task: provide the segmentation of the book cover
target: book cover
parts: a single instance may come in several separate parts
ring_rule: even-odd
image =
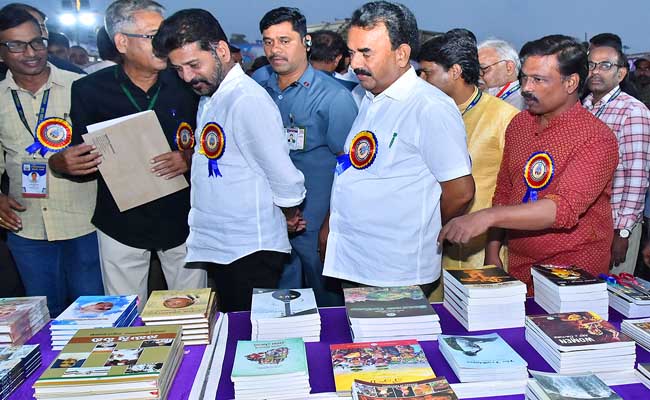
[[[603,282],[584,270],[573,265],[569,266],[543,265],[533,265],[532,269],[551,282],[555,285],[560,286],[574,286],[594,284],[602,284]]]
[[[650,303],[650,283],[639,278],[636,278],[638,285],[630,283],[629,286],[624,286],[617,283],[607,281],[607,289],[612,293],[626,300],[626,301],[645,305]]]
[[[53,326],[70,325],[112,325],[129,313],[136,304],[137,298],[136,294],[127,296],[81,296],[55,319],[51,322]]]
[[[531,371],[530,372],[535,381],[547,396],[552,400],[585,400],[589,399],[598,400],[619,400],[622,398],[611,389],[601,380],[596,376],[592,374],[574,375],[564,375]]]
[[[439,346],[445,351],[442,355],[449,354],[460,368],[482,369],[526,367],[528,363],[520,356],[496,333],[486,335],[468,336],[439,335]]]
[[[265,289],[255,288],[253,291],[251,313],[251,320],[293,317],[305,315],[311,315],[318,314],[318,311],[313,289]]]
[[[179,343],[181,334],[179,325],[149,326],[118,328],[84,329],[78,331],[38,380],[33,387],[89,384],[96,384],[104,378],[110,378],[113,384],[120,383],[130,380],[141,380],[145,378],[157,379],[168,367],[174,344]]]
[[[403,340],[399,341],[371,342],[348,344],[336,344],[330,345],[331,356],[335,382],[337,392],[350,392],[353,380],[357,379],[373,383],[389,383],[393,384],[435,378],[435,375],[419,343],[415,340]]]
[[[627,324],[631,325],[638,329],[642,330],[646,335],[650,336],[650,319],[646,318],[647,319],[633,320],[624,320]]]
[[[436,316],[436,314],[419,286],[406,286],[402,287],[389,287],[385,288],[375,287],[368,287],[348,288],[344,289],[345,304],[347,312],[349,318],[362,318],[366,319],[385,318],[390,318],[426,316]]]
[[[619,332],[613,325],[596,314],[592,312],[573,312],[569,313],[563,313],[532,316],[528,316],[527,319],[534,324],[558,346],[567,347],[578,347],[586,345],[607,344],[613,343],[634,342],[627,336]]]
[[[450,277],[468,289],[482,289],[505,288],[520,286],[525,286],[522,282],[509,275],[501,268],[494,266],[486,268],[472,269],[450,270],[443,270],[444,277]]]
[[[245,341],[241,340],[237,342],[235,358],[231,376],[233,381],[243,377],[253,377],[301,373],[308,374],[307,360],[305,346],[303,340],[299,338],[292,338],[288,339],[264,341]]]
[[[413,382],[406,382],[398,384],[381,384],[355,380],[352,387],[353,400],[378,400],[382,399],[409,400],[457,400],[458,398],[444,377],[436,377],[438,378],[424,380]]]
[[[202,289],[170,290],[161,290],[153,291],[150,296],[141,315],[143,320],[169,319],[176,318],[180,319],[195,318],[207,318],[211,305],[210,301],[213,291],[209,288]]]

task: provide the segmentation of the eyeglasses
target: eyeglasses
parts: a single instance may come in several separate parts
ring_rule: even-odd
[[[588,67],[589,71],[593,71],[597,69],[601,70],[602,71],[609,71],[614,67],[622,67],[622,65],[616,64],[609,61],[597,62],[590,62],[592,61],[588,62]]]
[[[486,73],[487,73],[489,69],[495,65],[499,64],[499,63],[507,61],[508,60],[500,60],[492,64],[485,66],[480,66],[480,70],[479,72],[480,76],[482,76]]]
[[[6,46],[10,53],[22,53],[26,50],[28,45],[35,51],[42,51],[47,49],[47,38],[35,38],[29,42],[19,41],[12,41],[0,42],[0,46]]]
[[[151,40],[154,38],[155,34],[139,34],[133,33],[119,32],[128,37],[138,38],[142,38]]]

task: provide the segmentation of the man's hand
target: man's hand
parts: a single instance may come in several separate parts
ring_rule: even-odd
[[[287,222],[287,229],[289,233],[296,233],[306,229],[306,221],[303,219],[303,215],[301,211],[298,207],[291,207],[289,208],[281,208],[284,214]]]
[[[438,237],[438,244],[439,246],[443,244],[445,240],[457,244],[466,244],[473,238],[478,236],[486,232],[490,228],[492,223],[489,211],[491,209],[485,209],[469,214],[451,219],[441,230]]]
[[[25,211],[25,207],[12,198],[4,194],[0,194],[0,226],[15,232],[22,229],[22,223],[21,218],[13,211]]]
[[[101,154],[92,151],[97,149],[95,145],[81,144],[73,146],[53,155],[49,158],[48,163],[51,169],[57,172],[69,175],[80,176],[91,174],[98,170],[97,166],[101,163]]]
[[[617,266],[625,261],[628,248],[629,242],[628,238],[624,238],[620,237],[617,230],[615,230],[612,244],[611,249],[611,255],[610,266]]]
[[[329,211],[326,217],[323,222],[319,231],[318,242],[318,250],[320,258],[322,263],[324,263],[326,252],[328,237],[330,229],[329,228]]]
[[[650,240],[646,242],[642,250],[642,254],[644,263],[647,267],[650,267]]]
[[[151,171],[158,176],[166,179],[170,179],[183,174],[189,170],[188,162],[181,151],[172,151],[170,152],[161,154],[155,157],[151,160],[152,165]]]

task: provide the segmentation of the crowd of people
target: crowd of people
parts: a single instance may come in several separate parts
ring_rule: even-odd
[[[108,6],[97,41],[101,62],[88,66],[88,55],[60,34],[47,31],[46,16],[33,6],[15,2],[0,9],[0,57],[7,75],[0,83],[0,169],[8,178],[8,187],[0,197],[0,226],[8,231],[6,241],[27,295],[47,295],[50,312],[56,316],[79,295],[139,295],[142,308],[149,292],[147,284],[152,254],[158,257],[168,289],[215,287],[221,311],[250,310],[252,288],[313,288],[319,306],[342,305],[342,287],[419,285],[432,300],[439,299],[441,269],[465,269],[497,264],[532,288],[530,269],[533,264],[577,265],[593,273],[634,273],[639,253],[650,263],[650,247],[641,247],[650,171],[650,59],[627,60],[620,37],[612,33],[598,34],[587,45],[558,33],[527,42],[519,51],[500,38],[479,42],[468,29],[451,29],[422,43],[415,16],[405,5],[383,1],[368,2],[353,12],[344,34],[331,31],[308,32],[306,18],[297,8],[281,7],[268,11],[258,23],[265,56],[244,70],[240,49],[232,45],[214,14],[200,9],[184,9],[165,18],[165,7],[152,0],[117,0]],[[153,109],[172,150],[150,159],[152,179],[188,178],[190,187],[127,211],[120,211],[98,169],[103,154],[82,140],[88,125]],[[191,127],[190,138],[180,134]]]

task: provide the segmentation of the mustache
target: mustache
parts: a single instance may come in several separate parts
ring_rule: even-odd
[[[372,77],[372,75],[369,71],[362,68],[356,68],[352,71],[357,75],[365,75],[371,77]]]
[[[522,92],[521,94],[524,99],[530,101],[539,102],[538,98],[533,94],[530,92]]]
[[[210,82],[205,79],[201,79],[195,78],[196,79],[192,79],[189,83],[190,85],[194,86],[200,83],[204,83],[210,85]]]
[[[278,55],[270,55],[272,56],[268,57],[269,61],[277,59],[281,60],[288,61],[286,58]]]

